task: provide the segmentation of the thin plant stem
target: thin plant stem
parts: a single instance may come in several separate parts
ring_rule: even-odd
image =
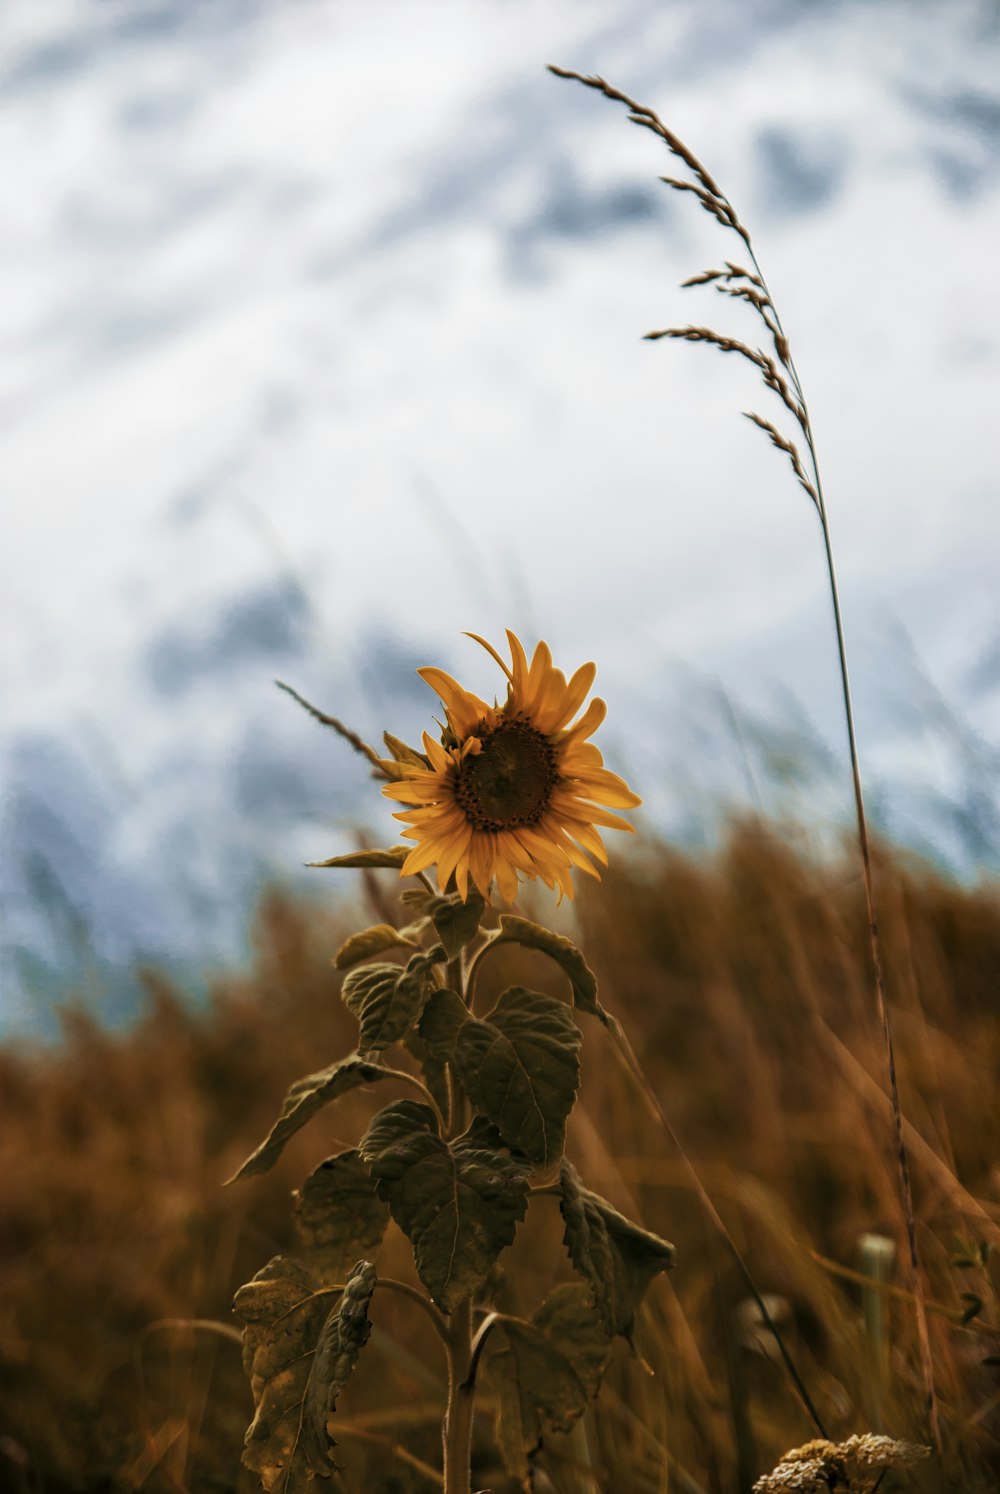
[[[444,1494],[471,1494],[471,1451],[475,1390],[473,1363],[472,1300],[466,1297],[449,1316],[446,1322],[448,1365],[448,1394],[446,1411],[442,1424]],[[468,1122],[468,1105],[455,1075],[449,1070],[450,1119],[449,1140],[462,1133]],[[469,988],[461,954],[447,963],[448,986],[467,1000]]]
[[[427,1086],[415,1075],[404,1070],[386,1069],[385,1073],[387,1077],[392,1077],[407,1083],[420,1092],[426,1102],[432,1110],[438,1123],[441,1135],[445,1134],[447,1128],[440,1108]]]
[[[470,962],[467,975],[466,1002],[471,1011],[475,996],[476,983],[482,962],[488,954],[500,946],[515,942],[501,932],[495,932],[490,934],[477,950]]]
[[[468,1298],[451,1313],[449,1324],[449,1375],[447,1408],[442,1428],[444,1457],[444,1494],[471,1494],[471,1439],[475,1392],[474,1380],[469,1378],[472,1361],[472,1302]]]
[[[426,1295],[407,1283],[390,1278],[380,1276],[377,1281],[377,1289],[388,1289],[405,1296],[419,1305],[430,1319],[438,1336],[447,1349],[449,1344],[449,1332],[448,1325],[444,1317]]]
[[[874,893],[869,832],[863,790],[844,627],[831,532],[808,404],[789,347],[786,361],[802,411],[801,425],[809,454],[829,580],[848,743],[873,974],[892,1105],[896,1157],[906,1225],[909,1269],[924,1382],[926,1412],[934,1446],[940,1454],[942,1445],[927,1318],[926,1299],[918,1247],[909,1160],[904,1137],[892,1029],[885,978],[883,957]],[[770,303],[780,334],[785,337],[781,321],[748,236],[745,242],[754,267]]]

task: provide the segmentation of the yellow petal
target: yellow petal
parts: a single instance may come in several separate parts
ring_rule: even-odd
[[[569,837],[563,830],[556,826],[551,826],[546,833],[560,846],[571,863],[584,871],[600,880],[600,875],[589,859]]]
[[[436,841],[430,840],[418,844],[408,855],[401,868],[401,876],[414,875],[432,865],[437,859],[438,848]]]
[[[528,827],[521,827],[517,833],[522,843],[530,853],[536,864],[550,866],[554,869],[568,864],[565,851],[539,832]]]
[[[623,830],[629,833],[634,833],[635,827],[620,816],[590,804],[579,801],[574,801],[565,807],[560,803],[558,812],[570,833],[574,833],[573,822],[585,823]]]
[[[458,818],[462,812],[456,810],[453,804],[445,804],[414,807],[404,811],[393,812],[393,817],[415,825],[423,824],[428,825],[440,824],[446,826],[454,822],[454,828],[457,828]]]
[[[495,870],[497,884],[501,896],[508,905],[512,905],[516,900],[518,889],[518,881],[515,869],[508,859],[498,855]]]
[[[466,853],[473,831],[471,825],[465,822],[447,844],[438,859],[438,878],[440,889],[444,891],[459,862]]]
[[[472,837],[469,850],[469,868],[473,881],[484,898],[489,899],[489,886],[492,875],[495,856],[491,842],[492,838],[488,832],[479,832]]]
[[[563,724],[566,680],[562,671],[556,668],[550,668],[532,708],[533,723],[538,730],[547,735]]]
[[[608,854],[603,841],[598,831],[591,824],[583,824],[578,821],[573,821],[567,828],[570,835],[587,851],[604,865],[608,866]]]
[[[525,687],[521,709],[531,712],[545,685],[548,674],[552,667],[552,658],[550,649],[544,641],[540,641],[536,646]]]
[[[507,628],[506,632],[511,651],[513,669],[512,674],[512,682],[515,694],[519,696],[523,693],[528,675],[528,664],[524,649],[519,639],[511,630]]]
[[[574,890],[571,873],[568,868],[556,873],[556,881],[560,889],[560,896],[559,900],[560,904],[564,894],[570,901],[574,901]]]
[[[470,632],[466,632],[465,636],[469,637],[481,645],[493,658],[498,664],[513,685],[514,680],[510,667],[506,664],[494,646],[477,634]]]
[[[546,733],[551,734],[564,729],[576,714],[592,685],[596,672],[596,665],[592,663],[581,666],[568,683],[560,670],[551,671],[543,709],[542,702],[535,702],[536,725]]]
[[[563,745],[561,755],[561,767],[564,774],[569,775],[578,772],[594,771],[604,766],[603,755],[594,743],[578,740]]]
[[[575,788],[582,788],[586,795],[603,804],[614,807],[635,808],[643,802],[628,786],[623,779],[608,770],[602,770],[597,772],[574,775],[572,781]]]
[[[439,802],[448,795],[448,787],[435,775],[430,775],[425,782],[411,779],[404,780],[385,786],[382,791],[385,797],[402,802],[416,805]]]
[[[450,770],[453,763],[444,748],[425,732],[423,736],[423,748],[428,756],[433,769],[439,774],[444,775]]]
[[[606,702],[599,697],[595,697],[590,703],[585,713],[575,725],[565,730],[561,735],[560,746],[564,747],[572,743],[581,741],[593,734],[604,720],[607,712]]]
[[[416,671],[440,698],[445,707],[452,730],[460,739],[470,735],[489,710],[487,704],[460,686],[453,678],[444,671],[433,667],[424,667]]]

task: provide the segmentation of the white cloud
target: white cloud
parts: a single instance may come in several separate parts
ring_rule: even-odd
[[[463,626],[495,635],[506,622],[547,635],[572,659],[598,654],[603,687],[634,732],[660,696],[665,659],[706,672],[751,700],[772,680],[794,687],[836,740],[836,696],[817,524],[779,459],[737,413],[765,403],[747,367],[689,346],[638,341],[648,327],[692,319],[745,327],[738,310],[676,283],[732,250],[709,220],[654,182],[672,162],[604,99],[544,74],[545,60],[598,69],[657,106],[702,154],[751,222],[810,393],[828,485],[850,627],[862,641],[863,721],[882,773],[910,780],[915,766],[878,693],[894,656],[872,618],[896,617],[981,732],[996,727],[1000,685],[961,686],[996,640],[995,390],[1000,359],[1000,294],[991,262],[1000,227],[996,74],[1000,41],[977,5],[799,7],[760,3],[598,5],[296,4],[157,6],[140,29],[131,5],[17,0],[0,21],[9,84],[0,118],[0,211],[2,480],[8,509],[0,575],[12,619],[3,645],[9,733],[99,734],[129,763],[135,786],[119,836],[124,864],[139,870],[151,839],[216,800],[249,733],[283,709],[266,695],[269,666],[198,681],[166,700],[148,674],[157,640],[193,627],[210,640],[220,611],[291,574],[311,600],[297,655],[301,671],[364,710],[365,653],[375,632],[457,659]],[[926,753],[927,786],[950,790],[950,774]],[[657,727],[683,740],[673,705]]]

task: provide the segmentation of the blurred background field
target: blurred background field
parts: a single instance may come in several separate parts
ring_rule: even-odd
[[[271,893],[258,909],[249,967],[216,977],[202,1005],[150,970],[141,1019],[108,1032],[80,1007],[63,1010],[61,1041],[45,1050],[10,1042],[0,1054],[0,1486],[25,1494],[110,1490],[219,1491],[252,1488],[238,1461],[250,1404],[229,1308],[232,1292],[277,1251],[294,1250],[290,1192],[325,1155],[352,1144],[385,1096],[353,1094],[305,1127],[270,1176],[220,1187],[270,1125],[289,1081],[349,1051],[355,1027],[339,1000],[331,955],[351,927],[401,912],[395,874],[376,873],[352,900]],[[697,857],[649,842],[564,915],[600,978],[602,999],[624,1019],[663,1104],[765,1293],[831,1436],[876,1428],[922,1440],[921,1389],[900,1250],[904,1248],[859,879],[851,851],[819,857],[801,832],[750,820],[734,825],[721,848]],[[1000,1476],[1000,1316],[988,1246],[1000,1241],[1000,902],[995,885],[959,885],[897,850],[879,852],[877,874],[922,1249],[930,1277],[931,1329],[948,1453],[946,1468],[904,1486],[992,1493]],[[698,1204],[681,1161],[654,1125],[596,1025],[586,1019],[583,1099],[570,1125],[569,1150],[596,1189],[678,1245],[677,1270],[653,1284],[634,1360],[620,1348],[600,1402],[575,1432],[546,1446],[538,1489],[736,1493],[812,1432],[740,1281]],[[337,1410],[345,1489],[424,1492],[435,1486],[392,1445],[435,1464],[443,1386],[435,1345],[405,1299],[376,1297],[375,1334]],[[567,1270],[553,1201],[537,1199],[514,1245],[520,1279],[540,1296]],[[897,1245],[883,1297],[863,1293],[852,1273],[871,1273],[858,1241],[874,1233]],[[486,1381],[476,1443],[476,1487],[512,1490],[495,1461]],[[558,990],[545,964],[522,952],[486,975],[491,987],[514,978]],[[410,1279],[406,1247],[392,1225],[380,1258],[384,1273]]]

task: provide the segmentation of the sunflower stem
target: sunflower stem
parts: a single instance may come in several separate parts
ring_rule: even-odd
[[[475,996],[476,982],[482,962],[487,955],[499,945],[512,942],[508,937],[499,931],[492,931],[486,938],[474,955],[469,965],[464,995],[467,1006],[471,1011]]]
[[[448,1394],[446,1410],[442,1425],[444,1480],[444,1494],[470,1494],[472,1429],[475,1395],[475,1376],[471,1373],[473,1366],[472,1299],[467,1297],[447,1318]],[[450,1141],[462,1134],[468,1125],[468,1104],[453,1069],[449,1065]],[[461,953],[447,964],[447,985],[468,1001],[469,986]]]
[[[451,1315],[449,1322],[449,1371],[447,1408],[442,1427],[444,1458],[444,1494],[471,1494],[471,1448],[475,1385],[470,1376],[472,1361],[472,1299],[466,1299]]]

